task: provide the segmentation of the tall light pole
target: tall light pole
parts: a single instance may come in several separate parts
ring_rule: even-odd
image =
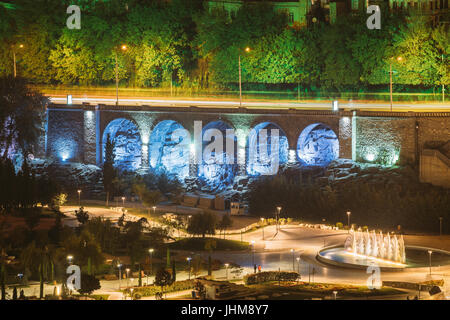
[[[242,84],[241,67],[241,54],[239,54],[238,62],[239,66],[239,83],[240,101],[240,107],[242,107]],[[250,48],[248,47],[246,47],[245,50],[246,52],[250,52]]]
[[[187,257],[186,259],[188,262],[188,267],[189,271],[188,269],[189,274],[188,278],[190,281],[191,271],[191,262],[192,258],[191,257]]]
[[[13,60],[13,64],[14,78],[16,78],[17,74],[16,57],[16,49],[15,45],[12,46]],[[18,47],[20,49],[21,49],[25,46],[23,44],[19,44]]]
[[[116,87],[116,105],[120,104],[119,103],[119,88],[118,90],[119,85],[119,81],[118,66],[118,61],[117,50],[115,50],[115,69]],[[121,45],[120,49],[123,51],[125,51],[128,49],[126,45]]]
[[[151,248],[149,249],[150,257],[150,273],[152,276],[153,272],[153,264],[152,257],[154,250],[155,249]],[[147,275],[147,284],[149,284],[148,277]]]
[[[280,230],[279,229],[278,223],[279,221],[279,217],[282,207],[280,206],[277,207],[276,222],[276,231]]]
[[[156,206],[151,207],[153,208],[153,212],[155,216],[156,213]]]
[[[297,260],[298,268],[298,272],[300,275],[300,257],[297,257],[296,260]]]
[[[71,265],[72,265],[73,257],[72,255],[68,255],[67,258],[68,264]]]
[[[254,257],[255,249],[255,241],[253,240],[251,241],[252,251],[252,264],[254,267],[255,263],[255,259]]]
[[[118,264],[117,266],[119,270],[119,291],[121,287],[121,280],[122,276],[121,271],[122,264]]]
[[[350,233],[350,217],[351,213],[352,212],[348,211],[345,213],[347,214],[348,222],[348,230]]]
[[[125,199],[126,199],[123,195],[121,198],[123,203],[123,207],[125,207]]]
[[[79,205],[81,208],[81,191],[83,190],[79,189],[77,190],[79,201]]]
[[[126,268],[127,282],[127,290],[129,287],[129,275],[130,269],[128,268]]]
[[[442,227],[443,217],[439,217],[440,225],[440,235],[442,238]]]
[[[428,250],[429,256],[429,273],[431,277],[431,270],[432,266],[431,261],[431,256],[433,252],[434,251]]]
[[[226,280],[228,280],[228,270],[229,264],[227,263],[225,264],[226,270]]]
[[[259,219],[261,220],[262,226],[262,240],[264,240],[264,218]]]
[[[292,255],[292,262],[293,272],[295,272],[295,262],[294,255],[295,251],[294,249],[290,249],[290,251]]]
[[[393,74],[392,67],[392,62],[393,58],[391,58],[390,61],[390,68],[389,72],[390,78],[390,110],[392,113],[393,109],[393,81],[392,72]],[[402,61],[402,56],[401,58],[400,56],[396,58],[398,62]]]

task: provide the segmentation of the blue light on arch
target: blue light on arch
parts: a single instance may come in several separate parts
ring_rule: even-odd
[[[273,174],[272,168],[272,162],[278,162],[278,165],[288,162],[289,156],[289,151],[288,153],[289,146],[287,137],[285,133],[277,124],[270,122],[264,122],[255,126],[251,131],[248,137],[246,149],[247,169],[247,173],[254,176],[263,175],[268,175]],[[279,147],[276,153],[272,154],[271,152],[272,148],[272,129],[278,129],[279,141]],[[260,134],[262,129],[265,129],[267,133],[267,141],[262,141]],[[250,152],[249,148],[254,145],[256,149],[255,151],[254,149],[255,155],[254,159],[250,159]]]
[[[123,170],[134,171],[140,168],[142,160],[142,143],[138,128],[132,121],[122,118],[111,121],[105,129],[103,135],[103,158],[104,160],[105,147],[108,133],[111,139],[115,142],[115,166]]]
[[[223,134],[223,154],[214,154],[214,158],[210,159],[205,159],[202,156],[202,162],[199,168],[198,176],[209,185],[217,189],[221,189],[233,183],[234,178],[238,171],[237,158],[237,138],[235,135],[227,137],[226,129],[234,129],[229,125],[222,121],[213,121],[203,127],[202,134],[202,138],[208,129],[217,129]],[[234,146],[233,150],[226,150],[226,140],[228,139],[234,141]],[[206,146],[210,144],[213,141],[203,141],[202,146],[202,152],[204,151]],[[227,164],[228,155],[233,155],[234,159],[233,164]],[[222,159],[222,164],[221,162],[217,159]]]
[[[339,157],[339,143],[338,138],[334,131],[326,125],[320,123],[316,123],[308,126],[303,130],[299,137],[297,145],[297,154],[301,162],[307,165],[325,166]]]
[[[164,120],[157,124],[153,130],[150,137],[149,153],[150,163],[151,167],[157,169],[155,170],[163,169],[168,172],[176,174],[179,178],[183,178],[189,175],[190,142],[189,132],[183,128],[183,126],[177,122],[172,120]]]

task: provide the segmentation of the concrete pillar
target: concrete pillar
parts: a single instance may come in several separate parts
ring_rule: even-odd
[[[96,118],[96,112],[90,108],[86,108],[83,110],[84,118],[84,123],[83,142],[84,154],[83,159],[84,163],[89,164],[97,164],[97,141]]]
[[[338,135],[339,139],[339,157],[345,159],[353,159],[353,121],[352,117],[346,116],[342,116],[339,120],[339,131]]]

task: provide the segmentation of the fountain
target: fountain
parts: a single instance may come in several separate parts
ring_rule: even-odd
[[[367,230],[363,233],[360,228],[358,231],[351,230],[349,235],[345,241],[344,246],[347,252],[363,257],[370,257],[403,264],[406,262],[406,251],[403,236],[398,237],[395,235],[392,236],[388,233],[384,236],[381,231],[378,235],[375,231],[370,232]]]

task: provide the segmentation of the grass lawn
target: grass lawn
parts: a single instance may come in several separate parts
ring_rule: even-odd
[[[278,282],[270,282],[266,283],[253,285],[248,285],[248,287],[261,291],[261,294],[271,295],[276,294],[283,294],[278,297],[271,297],[271,299],[297,299],[330,297],[334,296],[333,291],[338,291],[337,296],[340,298],[358,298],[380,296],[388,296],[401,294],[405,292],[389,287],[383,287],[378,290],[371,290],[364,286],[344,285],[338,284],[316,283],[298,282],[300,283],[282,283],[279,287]]]
[[[170,249],[181,250],[190,250],[201,251],[205,250],[205,244],[207,240],[216,240],[216,247],[215,251],[222,251],[226,250],[235,251],[247,250],[249,247],[249,242],[242,242],[234,240],[230,240],[214,238],[204,237],[206,238],[184,238],[170,244],[169,245]]]

